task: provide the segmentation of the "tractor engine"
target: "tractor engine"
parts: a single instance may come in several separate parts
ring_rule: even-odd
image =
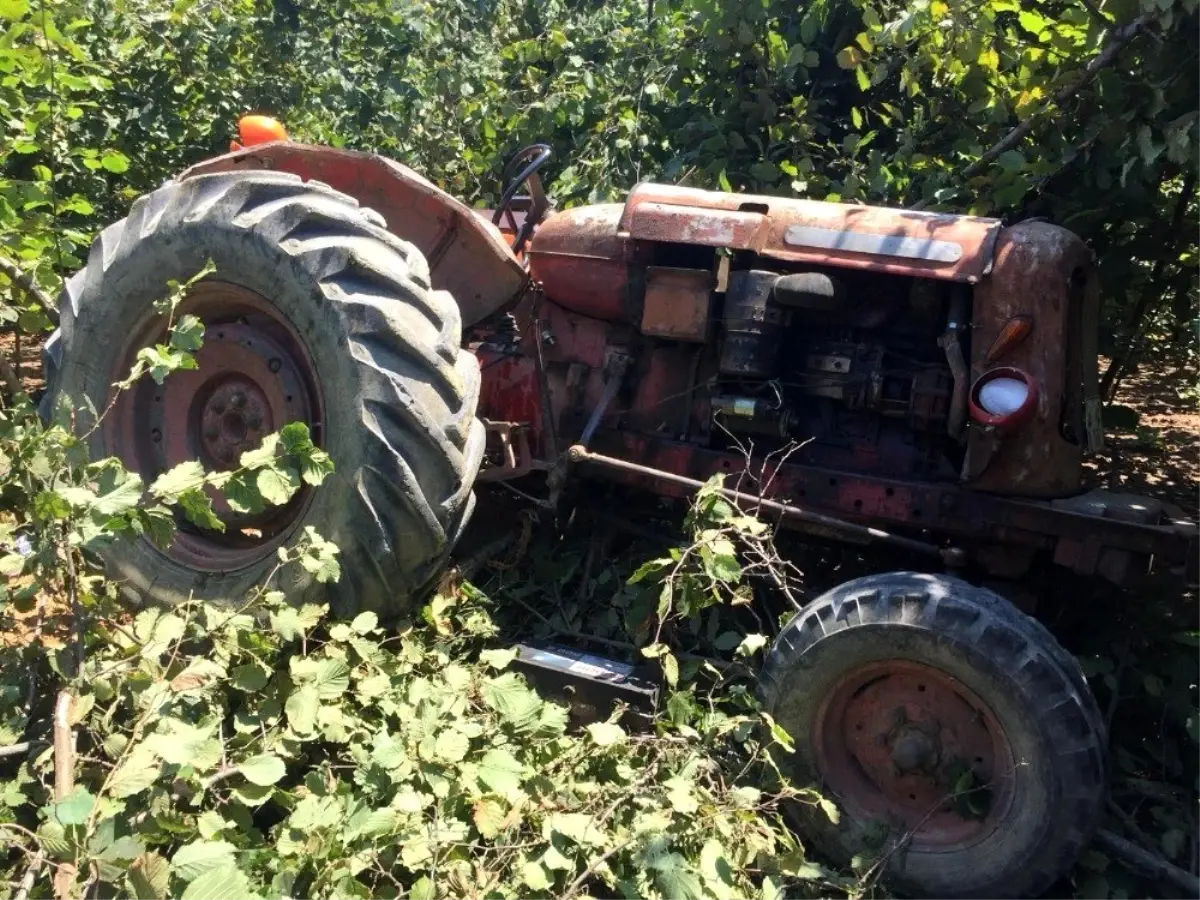
[[[710,439],[755,435],[759,440],[810,443],[809,457],[853,451],[860,463],[878,456],[891,436],[910,447],[901,467],[909,473],[933,474],[940,468],[937,453],[948,434],[953,378],[937,340],[945,330],[945,304],[936,291],[923,290],[927,283],[876,276],[847,278],[845,274],[811,271],[791,274],[759,269],[730,272],[719,322],[716,382],[710,385]],[[875,459],[874,469],[888,469],[887,459]]]
[[[509,334],[474,337],[485,373],[481,410],[497,422],[529,422],[530,438],[549,456],[542,434],[559,445],[581,442],[625,459],[657,452],[660,468],[683,464],[670,454],[693,448],[716,452],[786,453],[791,463],[882,478],[964,483],[1021,497],[1063,497],[1079,491],[1084,448],[1095,444],[1094,350],[1087,336],[1097,302],[1088,248],[1063,229],[1037,223],[1004,229],[999,220],[640,185],[623,204],[600,204],[557,212],[541,222],[524,254],[534,289],[514,308]]]

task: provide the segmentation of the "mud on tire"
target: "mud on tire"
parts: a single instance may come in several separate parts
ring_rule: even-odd
[[[885,859],[884,880],[906,895],[934,897],[1035,897],[1071,869],[1097,827],[1107,783],[1103,721],[1077,664],[1041,625],[995,594],[952,577],[903,572],[855,579],[814,600],[790,621],[767,656],[758,689],[766,708],[795,740],[795,753],[786,761],[798,785],[813,785],[836,803],[842,815],[836,825],[819,808],[797,803],[790,811],[801,834],[842,865],[858,854],[868,862]],[[968,822],[960,833],[953,819],[944,819],[942,835],[926,836],[935,827],[908,798],[917,798],[934,768],[911,769],[896,754],[896,731],[887,732],[901,706],[918,713],[898,715],[906,728],[921,721],[920,704],[935,691],[938,678],[955,697],[970,696],[951,742],[963,743],[974,713],[989,716],[1011,749],[1011,764],[996,774],[1007,799],[975,827]],[[944,730],[957,713],[948,710],[930,747],[945,748]],[[906,671],[931,672],[933,679],[917,675],[905,692],[902,680]],[[883,765],[871,768],[873,745],[884,749]],[[837,729],[831,710],[848,710]],[[843,748],[840,760],[828,748]]]
[[[484,431],[475,414],[481,378],[475,357],[460,350],[462,320],[450,294],[430,288],[428,264],[414,247],[387,231],[378,215],[326,186],[281,173],[224,173],[171,182],[135,202],[128,217],[99,234],[85,268],[68,281],[60,301],[61,326],[45,350],[48,389],[42,410],[51,410],[60,396],[104,410],[114,380],[113,357],[172,279],[185,282],[210,259],[217,265],[214,277],[267,299],[305,346],[324,412],[321,443],[334,460],[336,473],[317,489],[282,541],[311,525],[341,548],[342,581],[327,588],[300,580],[284,586],[294,595],[327,599],[338,613],[372,610],[400,613],[440,570],[473,509],[472,487],[483,453]],[[124,542],[104,552],[111,574],[140,600],[171,604],[194,597],[235,601],[260,582],[276,561],[272,548],[248,564],[226,570],[185,566],[143,540]],[[111,439],[99,430],[92,439],[93,458],[115,455]]]

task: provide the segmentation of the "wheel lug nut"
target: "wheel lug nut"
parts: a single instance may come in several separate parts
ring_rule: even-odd
[[[218,394],[211,402],[212,410],[217,414],[222,414],[226,408],[226,401],[224,397]]]
[[[271,358],[268,363],[269,371],[276,374],[282,367],[282,361],[278,358]]]
[[[257,430],[262,426],[262,416],[256,412],[252,412],[247,418],[246,423],[249,428]]]
[[[245,396],[240,392],[238,392],[233,394],[230,400],[230,405],[235,409],[240,409],[245,403]]]
[[[214,423],[208,423],[204,429],[204,437],[207,439],[212,440],[217,438],[219,434],[219,427]]]

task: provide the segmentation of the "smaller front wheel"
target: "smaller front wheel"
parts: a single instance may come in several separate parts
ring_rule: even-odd
[[[810,805],[796,804],[792,811],[802,834],[843,865],[856,856],[881,860],[887,881],[906,894],[933,897],[1034,897],[1069,871],[1096,828],[1107,784],[1102,719],[1077,664],[1041,625],[995,594],[949,576],[895,573],[853,580],[816,599],[788,624],[769,653],[759,683],[765,708],[796,741],[791,774],[799,785],[814,784],[839,806],[838,823]]]

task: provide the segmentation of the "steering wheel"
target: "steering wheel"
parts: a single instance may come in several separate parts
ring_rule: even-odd
[[[503,172],[500,182],[508,184],[492,217],[492,223],[498,226],[505,217],[516,236],[512,248],[514,253],[519,253],[549,204],[536,172],[552,158],[551,148],[544,144],[534,144],[521,149],[510,159]],[[524,223],[518,226],[514,213],[516,203],[527,212]],[[517,191],[528,182],[530,187],[529,194],[518,196]]]

